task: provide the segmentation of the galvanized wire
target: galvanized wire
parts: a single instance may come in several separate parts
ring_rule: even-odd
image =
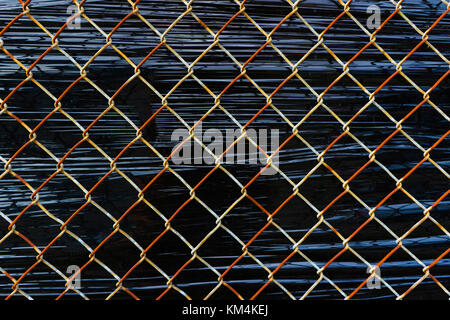
[[[246,12],[246,1],[233,0],[235,13],[218,32],[213,32],[197,15],[193,6],[194,1],[180,0],[186,8],[162,33],[139,11],[140,0],[128,0],[129,12],[108,34],[89,15],[89,11],[85,9],[86,0],[73,2],[79,10],[57,32],[52,33],[33,16],[32,0],[19,0],[23,10],[0,31],[0,49],[25,72],[26,77],[5,97],[0,100],[0,117],[11,117],[29,133],[28,141],[9,158],[0,157],[4,165],[0,180],[9,175],[21,182],[31,193],[29,204],[12,220],[0,211],[0,217],[9,223],[8,232],[0,240],[0,245],[11,236],[21,237],[36,252],[36,261],[17,279],[1,266],[0,270],[11,282],[11,291],[7,299],[19,294],[31,300],[31,295],[21,289],[21,281],[39,265],[43,264],[49,267],[67,282],[66,288],[57,298],[62,298],[70,290],[87,299],[82,290],[69,286],[70,282],[91,264],[97,264],[116,280],[116,288],[107,299],[122,291],[137,299],[138,295],[124,285],[126,279],[140,264],[148,264],[168,281],[157,299],[163,298],[173,289],[189,300],[189,294],[175,283],[179,274],[195,260],[217,275],[217,285],[203,298],[208,299],[221,287],[226,287],[239,299],[256,299],[269,284],[275,284],[291,299],[304,299],[324,280],[339,292],[344,299],[351,299],[372,277],[377,277],[398,299],[402,299],[429,277],[450,297],[449,289],[432,274],[432,268],[449,253],[450,248],[443,252],[430,264],[425,264],[404,245],[403,241],[425,221],[431,221],[449,238],[450,232],[431,216],[431,212],[449,195],[448,189],[430,206],[421,203],[404,187],[403,182],[424,163],[428,162],[448,179],[447,171],[433,160],[430,153],[447,138],[449,130],[428,148],[423,147],[406,132],[402,125],[420,108],[431,107],[449,122],[449,117],[431,98],[430,93],[444,81],[450,72],[446,72],[426,91],[404,72],[404,64],[420,47],[427,46],[450,67],[449,59],[430,42],[428,35],[450,11],[450,3],[443,1],[447,9],[423,32],[402,11],[405,1],[390,1],[396,8],[372,33],[354,17],[351,8],[352,1],[337,0],[343,11],[320,33],[300,14],[301,0],[283,2],[290,10],[272,30],[266,30]],[[224,155],[243,138],[262,151],[267,159],[266,168],[271,167],[292,186],[292,193],[273,211],[268,210],[247,190],[260,177],[261,171],[243,185],[224,165]],[[1,38],[19,19],[29,19],[51,39],[51,46],[27,67],[9,51]],[[79,17],[96,29],[104,38],[104,44],[84,65],[80,65],[69,53],[59,46],[58,38],[72,20]],[[39,201],[39,192],[58,175],[63,175],[77,186],[84,194],[85,202],[65,220],[58,218]],[[190,16],[210,34],[212,43],[190,64],[168,43],[166,36],[185,16]],[[116,106],[115,99],[130,83],[138,79],[161,99],[161,103],[149,119],[140,127]],[[79,71],[79,76],[57,97],[35,78],[32,72],[53,49],[66,56]],[[87,67],[108,48],[114,50],[130,67],[134,73],[110,96],[88,76]],[[163,110],[170,111],[189,131],[189,136],[169,156],[164,157],[153,144],[144,137],[143,131]],[[90,188],[86,188],[72,175],[64,170],[64,161],[83,144],[88,144],[94,148],[108,161],[111,169]],[[151,32],[161,41],[137,64],[115,45],[113,36],[131,16],[137,18],[145,24]],[[215,102],[210,109],[191,126],[168,104],[168,99],[186,79],[195,80]],[[113,158],[90,138],[89,132],[106,114],[114,111],[135,130],[136,136]],[[184,76],[164,95],[141,74],[141,67],[163,46],[187,68]],[[220,156],[215,155],[195,134],[195,129],[217,109],[223,111],[240,130],[241,134]],[[8,108],[8,101],[29,81],[40,88],[54,103],[53,109],[33,128]],[[246,79],[266,98],[266,102],[243,126],[221,103],[221,98],[241,77]],[[171,167],[170,160],[177,151],[190,141],[195,141],[215,159],[215,166],[195,184],[191,185]],[[212,48],[219,48],[239,69],[239,73],[219,94],[215,94],[196,74],[195,67]],[[84,126],[64,110],[63,99],[75,85],[84,81],[104,97],[106,107],[89,125]],[[237,17],[245,18],[265,37],[265,41],[245,62],[240,62],[221,42],[221,35]],[[396,193],[403,193],[423,210],[423,217],[403,234],[397,234],[377,217],[377,210]],[[119,159],[137,142],[143,143],[159,157],[163,167],[142,189],[118,165]],[[401,177],[397,177],[377,159],[377,152],[396,135],[402,135],[423,153],[423,159]],[[39,141],[38,129],[58,112],[80,129],[81,137],[63,157],[58,157]],[[118,219],[93,199],[92,195],[111,174],[118,173],[136,191],[137,199]],[[402,60],[396,61],[377,42],[376,36],[391,19],[401,17],[422,39]],[[272,37],[288,19],[299,19],[318,40],[298,61],[292,61],[272,42]],[[408,290],[400,293],[374,271],[381,266],[398,250],[402,250],[423,268],[423,276],[415,281]],[[196,191],[217,170],[223,171],[239,188],[242,194],[220,216],[196,195]],[[293,132],[269,155],[247,133],[247,128],[267,109],[271,109],[282,118]],[[423,96],[423,100],[398,121],[377,101],[377,95],[395,77],[401,77]],[[290,74],[271,92],[266,92],[247,72],[247,67],[267,47],[271,47],[291,69]],[[374,91],[370,91],[352,72],[352,64],[368,47],[375,47],[395,67],[395,71]],[[377,223],[395,239],[396,245],[375,266],[362,257],[351,245],[351,240],[371,222]],[[324,36],[343,16],[350,19],[367,35],[367,43],[347,61],[342,60],[328,45]],[[353,134],[350,126],[369,106],[376,106],[395,126],[395,130],[375,148],[370,148]],[[292,122],[274,103],[272,99],[290,79],[298,79],[316,99],[316,103],[300,121]],[[317,164],[298,182],[292,181],[272,159],[293,139],[297,139],[307,146],[317,157]],[[167,218],[165,214],[159,211],[145,193],[164,173],[170,173],[189,190],[189,198]],[[324,96],[343,78],[351,79],[367,96],[367,102],[346,122],[324,103]],[[35,145],[55,161],[55,171],[35,189],[16,172],[14,161],[29,145]],[[369,206],[349,184],[371,164],[377,165],[393,179],[395,186],[376,206]],[[68,277],[45,259],[46,252],[64,235],[70,236],[87,250],[89,258],[78,272]],[[223,219],[244,199],[248,199],[267,215],[267,223],[246,243],[234,232],[223,224]],[[141,244],[121,228],[121,223],[140,203],[149,206],[164,222],[164,229],[151,243]],[[300,75],[301,64],[319,48],[325,49],[342,68],[342,73],[321,92]],[[207,210],[215,220],[215,225],[199,243],[192,244],[171,224],[190,202],[195,202]],[[301,239],[294,239],[273,219],[293,197],[301,199],[316,213],[317,221]],[[222,273],[200,256],[199,249],[219,228],[231,236],[242,248],[242,252]],[[95,247],[91,247],[78,235],[70,230],[71,222],[87,206],[94,206],[112,222],[113,230]],[[323,109],[342,125],[342,132],[321,153],[301,135],[300,128],[319,109]],[[268,267],[251,252],[250,246],[268,227],[275,227],[292,245],[292,252],[274,268]],[[95,255],[115,234],[120,234],[139,250],[141,256],[125,274],[117,274]],[[367,278],[348,295],[327,274],[327,270],[344,252],[348,252],[372,270]],[[327,161],[327,152],[345,137],[351,138],[366,151],[368,159],[363,166],[356,168],[348,179],[344,179]],[[326,212],[344,195],[349,195],[365,208],[368,218],[347,237],[340,233],[326,217]],[[342,183],[342,192],[322,209],[317,208],[299,189],[319,168],[325,168]],[[278,271],[297,254],[308,262],[317,272],[317,280],[300,298],[289,291],[277,278]],[[43,248],[36,246],[16,224],[33,206],[39,207],[46,215],[60,226],[60,233]],[[171,232],[189,248],[191,256],[173,275],[168,274],[152,260],[151,248]],[[227,281],[227,274],[245,257],[249,257],[267,273],[267,280],[251,297],[244,296]],[[302,251],[302,245],[313,232],[322,227],[331,229],[342,242],[343,248],[321,267]]]

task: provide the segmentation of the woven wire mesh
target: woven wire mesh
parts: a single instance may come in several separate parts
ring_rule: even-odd
[[[24,1],[1,3],[1,48],[0,161],[4,164],[0,176],[0,295],[6,298],[106,299],[117,298],[187,299],[326,298],[349,299],[429,297],[448,299],[449,234],[448,201],[448,89],[450,4],[446,1],[211,1]],[[200,124],[205,128],[238,130],[234,144],[243,139],[259,147],[247,131],[262,128],[280,130],[280,147],[266,154],[265,167],[275,169],[276,175],[263,175],[260,166],[224,163],[227,150],[215,156],[194,131]],[[171,134],[176,128],[186,128],[190,135],[180,144],[194,142],[214,158],[212,165],[178,165],[171,162],[174,152]],[[382,22],[376,30],[366,28],[366,8],[374,3],[382,7]],[[367,283],[380,280],[380,288],[372,291]],[[70,264],[81,268],[71,276],[66,270]],[[82,287],[69,285],[79,275]],[[75,21],[80,28],[70,28]]]

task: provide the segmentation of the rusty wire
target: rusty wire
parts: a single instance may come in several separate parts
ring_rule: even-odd
[[[389,0],[396,8],[375,31],[369,32],[353,15],[351,9],[352,0],[346,2],[338,0],[343,10],[321,33],[315,30],[299,12],[302,1],[284,0],[291,9],[272,30],[265,30],[246,12],[245,1],[234,0],[236,13],[215,33],[197,16],[192,6],[194,0],[179,0],[186,6],[185,10],[164,32],[160,32],[139,10],[139,0],[134,1],[128,0],[129,12],[108,34],[89,17],[89,12],[84,7],[85,1],[72,0],[79,10],[54,35],[33,16],[32,0],[19,0],[23,10],[0,31],[0,50],[25,71],[26,78],[15,87],[8,95],[0,100],[0,116],[12,118],[29,132],[28,141],[8,159],[0,157],[5,169],[0,175],[0,180],[9,175],[21,182],[31,193],[29,204],[12,220],[0,211],[0,215],[9,225],[7,234],[0,239],[0,244],[13,235],[20,237],[36,252],[36,261],[17,279],[0,266],[0,270],[11,282],[11,292],[6,300],[17,294],[33,298],[19,286],[24,278],[41,263],[47,265],[67,282],[66,288],[56,299],[62,298],[71,289],[83,298],[89,299],[83,292],[68,285],[77,274],[69,278],[44,258],[46,253],[62,235],[68,235],[80,243],[89,253],[89,258],[81,268],[79,273],[92,263],[96,263],[117,280],[116,288],[106,299],[112,298],[118,291],[124,291],[136,300],[140,298],[123,284],[132,271],[143,263],[149,264],[167,280],[166,289],[161,292],[158,299],[163,298],[170,290],[175,290],[190,300],[189,294],[175,284],[178,275],[193,261],[198,261],[217,276],[217,285],[203,298],[208,299],[222,286],[226,287],[239,299],[256,299],[270,283],[275,284],[293,299],[306,298],[320,282],[326,281],[338,291],[344,299],[350,299],[362,288],[371,277],[378,277],[374,270],[388,260],[392,254],[401,249],[422,266],[424,274],[405,292],[398,292],[381,277],[382,283],[399,299],[404,298],[428,276],[450,297],[449,289],[432,274],[432,268],[449,253],[450,248],[443,252],[428,266],[403,245],[402,241],[427,219],[442,230],[447,237],[450,233],[429,213],[450,194],[448,190],[430,206],[426,207],[411,195],[402,184],[410,175],[426,162],[430,163],[448,179],[449,175],[429,154],[448,137],[449,130],[429,148],[424,148],[403,130],[402,124],[420,108],[431,107],[449,121],[448,116],[431,100],[430,93],[449,75],[450,71],[445,72],[427,91],[423,89],[402,71],[403,64],[422,46],[427,46],[450,67],[450,62],[429,40],[428,35],[450,11],[450,3],[442,0],[447,9],[423,32],[402,11],[403,0],[397,1]],[[193,187],[170,166],[170,160],[176,151],[165,158],[141,133],[163,110],[168,110],[189,130],[190,136],[181,143],[178,148],[193,139],[215,159],[215,166]],[[248,188],[262,173],[257,174],[244,186],[222,164],[223,156],[242,139],[246,139],[262,151],[267,158],[266,168],[271,167],[292,186],[292,193],[272,213],[248,193]],[[1,36],[20,19],[29,19],[51,39],[51,46],[36,60],[27,67],[5,47]],[[78,17],[82,18],[104,36],[106,43],[82,66],[58,45],[58,37],[67,27],[70,20]],[[64,221],[55,216],[39,202],[39,191],[57,175],[63,175],[72,181],[85,195],[85,202]],[[107,48],[111,48],[133,68],[133,75],[127,79],[111,97],[90,79],[85,69]],[[113,35],[132,15],[142,21],[161,41],[137,65],[122,51],[114,45]],[[59,96],[55,96],[33,76],[33,70],[51,50],[57,50],[64,55],[79,69],[80,75]],[[136,130],[136,137],[113,158],[89,138],[89,130],[109,112],[116,112]],[[195,128],[216,109],[221,109],[241,130],[241,135],[217,158],[195,135]],[[161,103],[149,119],[139,128],[115,104],[114,100],[134,79],[139,79],[161,99]],[[31,127],[8,109],[8,100],[28,82],[32,82],[54,101],[54,108],[36,127]],[[141,75],[141,67],[156,51],[163,47],[170,51],[186,68],[186,73],[164,96]],[[187,15],[193,17],[210,35],[213,43],[189,64],[166,40],[166,35]],[[87,189],[69,173],[64,170],[64,162],[77,148],[86,143],[95,148],[110,164],[110,170],[98,180],[92,188]],[[197,77],[194,70],[197,63],[215,46],[228,56],[241,71],[217,96]],[[214,105],[191,127],[168,103],[169,96],[188,78],[197,82],[214,101]],[[164,167],[142,189],[116,165],[119,159],[134,143],[141,141],[159,157]],[[87,82],[106,99],[107,107],[85,128],[65,110],[61,102],[65,95],[78,83],[83,81]],[[397,192],[403,193],[423,210],[423,218],[402,235],[397,235],[376,216],[377,209]],[[239,62],[221,43],[220,36],[238,16],[244,17],[267,39],[245,62]],[[266,104],[259,109],[248,122],[242,125],[221,104],[220,98],[241,78],[247,79],[266,99]],[[92,199],[92,193],[114,172],[119,174],[136,190],[137,199],[117,220],[104,208]],[[56,113],[60,113],[79,128],[82,138],[60,159],[39,142],[38,129]],[[402,77],[423,95],[423,100],[397,122],[376,100],[376,95],[395,77]],[[246,73],[246,68],[264,48],[271,46],[291,69],[291,73],[271,92],[266,92]],[[245,130],[268,108],[276,112],[292,129],[291,135],[270,155],[265,153]],[[423,38],[401,61],[396,61],[376,42],[376,36],[393,17],[400,17]],[[370,149],[351,132],[350,126],[364,110],[373,104],[395,124],[395,130],[376,149]],[[376,158],[377,152],[396,135],[403,135],[423,153],[423,159],[401,177],[397,177]],[[241,191],[241,196],[219,216],[196,195],[196,190],[217,170],[221,170],[234,181]],[[272,36],[289,19],[299,19],[317,38],[315,45],[297,61],[290,61],[272,41]],[[316,99],[316,103],[299,123],[292,123],[274,104],[272,97],[290,80],[295,78],[304,84]],[[395,71],[372,93],[351,72],[351,64],[370,46],[379,50],[395,67]],[[375,265],[369,263],[351,247],[351,240],[372,221],[376,222],[396,239],[396,246]],[[354,21],[367,37],[367,43],[345,63],[327,45],[324,36],[344,15]],[[299,139],[317,156],[317,164],[297,183],[293,181],[273,162],[273,158],[291,139]],[[374,207],[370,207],[352,190],[350,183],[373,162],[383,170],[395,181],[396,188],[392,190]],[[368,101],[350,120],[344,121],[325,104],[323,98],[343,77],[348,77],[367,95]],[[166,172],[172,173],[189,191],[189,198],[167,218],[143,194]],[[190,244],[171,224],[189,202],[194,201],[205,208],[216,220],[216,226],[197,244]],[[327,51],[342,68],[342,73],[320,93],[298,74],[302,64],[319,46]],[[34,188],[14,170],[14,160],[31,144],[36,145],[55,161],[55,171],[38,188]],[[267,223],[246,243],[221,222],[226,216],[244,197],[255,204],[267,217]],[[88,204],[96,207],[112,222],[114,231],[105,237],[95,248],[91,248],[76,234],[70,230],[70,223]],[[164,222],[164,230],[150,243],[141,245],[121,228],[121,223],[141,202],[153,209]],[[342,133],[320,153],[300,134],[300,127],[318,108],[323,108],[342,125]],[[326,275],[327,268],[347,250],[371,269],[371,273],[349,296]],[[242,246],[242,254],[221,273],[199,255],[198,250],[220,227]],[[317,223],[300,239],[294,239],[277,224],[273,219],[294,196],[302,199],[317,215]],[[276,268],[271,269],[250,252],[249,246],[271,225],[280,231],[292,244],[292,252],[282,260]],[[123,234],[141,252],[139,260],[124,274],[118,275],[95,255],[117,233]],[[344,137],[350,137],[366,151],[368,160],[347,179],[342,178],[327,162],[327,152]],[[317,281],[300,297],[296,297],[276,279],[276,273],[297,253],[317,270]],[[60,225],[61,232],[41,250],[25,235],[27,230],[18,230],[16,223],[32,206],[37,206],[50,218]],[[324,167],[342,183],[342,192],[322,209],[315,207],[299,190],[301,185],[320,168]],[[326,219],[325,213],[342,197],[347,193],[367,210],[367,220],[355,228],[351,236],[345,237]],[[191,257],[172,275],[168,275],[151,258],[151,248],[168,233],[172,233],[184,242],[191,252]],[[331,229],[341,240],[344,248],[320,268],[302,250],[302,243],[322,224]],[[226,281],[227,273],[244,257],[249,257],[267,272],[267,281],[250,297],[245,297]]]

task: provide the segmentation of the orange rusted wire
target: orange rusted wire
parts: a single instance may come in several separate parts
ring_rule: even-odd
[[[0,49],[25,71],[26,78],[17,85],[0,103],[0,115],[4,113],[13,119],[29,132],[29,138],[4,164],[5,171],[0,178],[9,173],[31,191],[30,202],[13,220],[8,220],[8,234],[0,240],[0,244],[12,234],[19,236],[36,252],[36,261],[16,279],[4,269],[0,270],[12,283],[12,291],[5,299],[9,299],[18,292],[29,299],[28,294],[19,287],[26,276],[42,263],[48,266],[64,278],[67,284],[93,262],[106,267],[95,255],[118,231],[127,238],[133,240],[119,225],[139,203],[147,201],[143,194],[167,171],[181,179],[169,165],[169,161],[181,147],[191,140],[197,141],[193,132],[214,109],[221,108],[220,99],[240,78],[247,78],[268,100],[241,128],[242,133],[221,155],[216,157],[216,165],[194,186],[189,186],[189,198],[175,210],[168,219],[164,217],[165,229],[144,248],[140,248],[140,258],[122,277],[108,270],[117,281],[115,290],[107,298],[113,297],[120,289],[136,300],[140,298],[122,283],[143,262],[149,263],[167,279],[167,287],[156,299],[160,299],[173,289],[190,299],[186,293],[174,284],[177,277],[187,266],[197,259],[218,275],[218,285],[204,298],[208,298],[222,285],[229,289],[237,298],[243,299],[242,295],[224,279],[234,266],[246,256],[249,256],[268,271],[268,279],[250,299],[256,299],[270,283],[275,283],[289,295],[294,296],[273,277],[298,252],[300,243],[323,222],[343,241],[344,248],[318,269],[319,279],[302,298],[306,297],[320,281],[326,278],[337,290],[341,289],[325,276],[324,272],[340,255],[349,250],[356,255],[348,243],[368,224],[374,220],[381,224],[374,212],[399,190],[409,196],[401,183],[427,161],[436,166],[429,153],[448,137],[449,130],[423,153],[425,157],[396,182],[396,188],[388,194],[374,207],[368,209],[369,217],[346,239],[324,218],[324,213],[347,193],[359,200],[348,185],[371,164],[376,161],[376,153],[397,134],[405,134],[401,125],[426,103],[431,104],[430,93],[441,84],[450,72],[445,72],[424,95],[423,100],[396,123],[396,129],[369,154],[369,160],[352,174],[347,180],[343,180],[331,166],[326,163],[324,158],[334,145],[347,136],[354,138],[349,128],[350,124],[356,120],[364,108],[354,115],[344,124],[342,132],[318,155],[318,166],[324,166],[343,183],[343,191],[318,212],[318,224],[311,228],[299,243],[294,243],[293,250],[272,272],[248,251],[252,243],[271,225],[276,226],[273,219],[289,201],[298,196],[303,198],[295,184],[292,192],[272,213],[248,193],[248,189],[261,175],[262,170],[241,188],[242,198],[248,199],[267,215],[267,222],[242,248],[242,253],[221,273],[204,262],[197,252],[198,248],[186,243],[191,250],[192,256],[171,276],[166,275],[151,262],[147,256],[154,245],[170,232],[174,232],[171,223],[191,201],[200,201],[194,193],[216,170],[222,170],[231,176],[220,164],[225,155],[242,138],[254,143],[246,133],[246,129],[268,108],[274,108],[272,99],[290,79],[300,78],[297,66],[320,45],[340,63],[339,57],[325,45],[324,36],[343,16],[353,17],[350,11],[351,0],[345,2],[338,0],[344,9],[319,35],[299,14],[299,1],[286,0],[292,9],[270,32],[266,32],[247,14],[245,6],[247,0],[233,0],[239,8],[215,34],[196,14],[192,7],[193,1],[180,0],[187,8],[163,33],[159,33],[140,13],[138,6],[140,0],[128,1],[132,9],[113,28],[109,33],[101,32],[105,37],[105,43],[88,61],[84,66],[77,65],[81,73],[58,97],[54,97],[33,75],[32,70],[54,49],[66,55],[71,56],[58,46],[58,37],[73,19],[82,17],[96,28],[101,30],[83,9],[86,0],[72,2],[78,7],[78,11],[53,34],[34,18],[29,7],[31,0],[18,0],[23,9],[0,32],[0,39],[11,26],[21,19],[28,18],[50,37],[52,43],[40,56],[27,67],[1,44]],[[70,222],[87,206],[95,203],[91,196],[112,173],[117,172],[129,182],[130,178],[117,167],[117,162],[136,142],[141,141],[152,148],[142,135],[142,130],[147,126],[164,110],[168,110],[178,118],[178,114],[168,105],[167,98],[188,76],[198,82],[214,99],[215,105],[189,128],[190,135],[166,158],[161,156],[164,166],[138,193],[138,199],[117,219],[113,219],[113,230],[94,248],[88,247],[89,259],[75,274],[68,278],[44,258],[45,254],[63,235],[68,234],[83,245],[82,239],[68,229]],[[163,46],[172,52],[180,61],[184,61],[165,39],[165,35],[186,15],[190,15],[212,35],[214,41],[188,68],[187,74],[164,96],[156,92],[161,98],[161,106],[136,131],[136,138],[131,141],[112,159],[108,158],[110,169],[87,191],[77,180],[64,170],[64,161],[80,146],[86,142],[105,155],[102,149],[89,138],[89,131],[109,112],[118,110],[113,101],[136,77],[143,80],[140,69],[147,60]],[[266,41],[243,63],[236,62],[241,72],[226,85],[217,96],[196,77],[193,68],[198,61],[215,46],[231,55],[220,42],[220,36],[239,15],[245,17],[266,37]],[[83,81],[87,82],[107,98],[108,105],[82,132],[82,137],[59,159],[39,143],[37,132],[49,119],[59,112],[66,116],[61,102],[74,86]],[[395,9],[370,36],[370,41],[344,64],[342,74],[331,82],[321,94],[313,93],[317,98],[317,104],[304,120],[319,107],[327,108],[322,99],[344,76],[348,76],[367,93],[370,101],[395,77],[400,76],[411,82],[402,71],[402,65],[425,43],[437,53],[437,49],[430,46],[428,35],[450,11],[450,6],[447,2],[447,8],[422,35],[422,39],[399,63],[393,62],[397,69],[376,89],[370,93],[350,72],[349,66],[367,49],[373,45],[387,57],[388,53],[376,43],[375,37],[392,18],[399,16],[410,23],[402,11],[403,0],[395,2]],[[39,201],[39,192],[53,179],[61,173],[81,187],[85,195],[85,202],[64,221],[56,219]],[[127,80],[110,96],[94,85],[86,73],[86,68],[108,47],[116,51],[134,70],[133,75]],[[126,21],[133,16],[141,20],[160,37],[160,41],[138,64],[134,64],[121,50],[114,46],[113,36]],[[7,108],[7,102],[30,80],[54,100],[54,108],[34,128],[30,128],[25,122]],[[272,36],[287,20],[295,17],[300,18],[317,37],[317,44],[295,64],[285,57],[272,41]],[[269,94],[259,88],[246,72],[246,67],[269,45],[292,67],[292,72]],[[12,163],[31,144],[36,145],[56,161],[56,170],[35,189],[12,169]],[[17,222],[35,205],[39,206],[48,216],[59,223],[61,232],[41,250],[22,233],[15,229]],[[450,192],[446,192],[424,211],[424,217],[401,237],[397,238],[397,245],[375,267],[380,266],[399,249],[405,249],[401,241],[427,219],[431,219],[430,213]],[[269,160],[263,169],[271,167],[280,172],[271,159],[282,150],[291,139],[300,138],[298,128],[303,121],[291,126],[293,131],[269,156],[257,143],[256,148]],[[449,253],[448,249],[424,269],[424,276],[397,298],[404,298],[428,276],[442,288],[446,288],[429,271]],[[350,294],[345,299],[351,298],[373,277],[373,273]],[[66,285],[66,289],[56,298],[60,300],[70,289],[87,299],[82,292]],[[223,227],[219,217],[216,228]],[[199,245],[207,241],[207,236]],[[202,143],[202,148],[207,149]]]

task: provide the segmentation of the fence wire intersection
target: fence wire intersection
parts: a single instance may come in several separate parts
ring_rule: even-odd
[[[194,261],[198,261],[217,276],[217,284],[204,298],[209,300],[223,285],[239,299],[256,299],[269,284],[275,284],[292,299],[305,299],[322,281],[326,281],[340,293],[344,299],[351,299],[372,278],[377,277],[398,299],[402,299],[429,277],[450,297],[449,289],[432,274],[432,268],[449,253],[450,248],[443,252],[430,264],[425,264],[404,245],[403,241],[427,219],[449,237],[450,233],[430,213],[449,195],[448,189],[430,206],[422,204],[401,184],[422,165],[427,162],[432,165],[448,179],[449,175],[431,156],[431,152],[448,137],[449,131],[427,148],[421,145],[406,132],[402,124],[420,108],[431,107],[449,122],[448,115],[431,100],[430,93],[444,81],[450,72],[446,72],[426,91],[403,72],[403,65],[419,48],[425,45],[450,66],[450,61],[430,42],[428,35],[450,11],[450,3],[442,0],[447,8],[426,31],[421,31],[402,11],[403,0],[390,1],[396,8],[373,33],[366,29],[351,12],[352,1],[337,0],[343,11],[321,32],[316,31],[300,13],[302,1],[284,1],[291,9],[271,31],[264,30],[246,11],[247,0],[234,0],[236,12],[215,34],[195,13],[194,1],[179,0],[187,7],[163,33],[139,12],[139,1],[127,0],[131,10],[108,34],[93,20],[83,6],[87,1],[72,0],[79,10],[54,35],[33,16],[32,0],[18,0],[23,10],[0,31],[0,49],[25,72],[26,77],[4,98],[0,100],[0,117],[9,117],[21,125],[29,134],[29,140],[9,158],[0,157],[5,169],[0,175],[0,179],[10,176],[18,180],[31,192],[29,203],[13,220],[0,211],[0,217],[9,224],[8,231],[0,240],[0,244],[10,237],[17,236],[24,240],[36,253],[36,261],[17,278],[0,266],[0,271],[13,283],[7,300],[18,293],[28,299],[33,297],[20,288],[20,284],[38,265],[44,264],[66,281],[66,288],[57,298],[58,300],[71,290],[84,299],[89,299],[82,291],[68,284],[94,261],[117,281],[116,288],[106,299],[112,298],[121,290],[135,299],[140,298],[123,284],[125,280],[140,264],[147,263],[167,280],[166,287],[157,298],[162,299],[173,289],[186,298],[191,299],[187,292],[176,285],[177,276]],[[260,177],[261,171],[243,185],[223,164],[224,155],[244,138],[267,157],[266,169],[270,167],[292,186],[292,192],[272,213],[248,193],[248,188]],[[27,17],[51,39],[51,46],[29,66],[24,65],[7,49],[2,37],[14,23]],[[105,43],[84,65],[80,65],[69,53],[59,46],[58,37],[73,19],[81,17],[105,37]],[[61,174],[65,176],[85,194],[85,201],[65,222],[53,214],[39,200],[39,193],[52,179]],[[113,34],[131,17],[139,18],[161,41],[137,65],[114,44]],[[67,87],[61,95],[56,96],[35,78],[32,71],[48,53],[54,50],[60,51],[80,72],[80,76]],[[188,63],[167,41],[166,35],[188,14],[210,34],[212,43],[192,63]],[[110,96],[89,77],[87,67],[108,48],[114,49],[130,66],[134,73]],[[144,138],[142,131],[164,110],[170,111],[191,134],[168,157],[164,157],[152,143]],[[138,79],[161,99],[161,103],[149,119],[139,128],[115,103],[115,99],[130,83]],[[33,128],[8,109],[7,101],[30,81],[54,101],[54,109]],[[191,127],[169,104],[168,99],[186,79],[194,79],[211,97],[214,105]],[[186,68],[186,74],[164,95],[141,74],[141,67],[162,46],[171,52]],[[86,128],[65,111],[62,101],[69,91],[80,82],[86,82],[107,100],[107,107]],[[89,132],[108,112],[115,112],[136,131],[136,136],[113,158],[89,137]],[[216,110],[221,110],[241,131],[241,135],[218,157],[195,135],[195,128]],[[110,164],[110,169],[88,190],[76,178],[64,169],[64,162],[82,144],[88,144],[99,152]],[[221,43],[220,36],[238,16],[245,17],[267,40],[246,61],[241,62]],[[38,129],[56,113],[60,113],[79,128],[82,137],[61,159],[56,156],[39,141]],[[239,68],[239,73],[219,94],[215,94],[195,73],[196,64],[216,46]],[[215,166],[193,187],[170,164],[171,158],[186,142],[196,142],[215,159]],[[397,192],[401,192],[423,210],[423,217],[402,235],[398,235],[377,217],[377,210]],[[267,101],[246,124],[241,124],[221,103],[221,98],[239,79],[246,79]],[[160,158],[163,167],[142,189],[116,163],[136,142],[141,142]],[[92,198],[92,194],[113,173],[119,174],[137,192],[137,200],[117,219]],[[423,38],[401,61],[396,61],[376,41],[376,36],[393,17],[400,17]],[[379,50],[396,69],[375,91],[371,92],[351,72],[351,64],[371,45]],[[395,77],[403,77],[424,99],[398,121],[376,101],[376,95]],[[423,158],[402,177],[397,177],[376,158],[377,152],[399,133],[423,153]],[[317,42],[297,61],[291,61],[272,41],[278,29],[289,19],[299,19],[317,38]],[[216,170],[222,170],[234,183],[242,194],[220,216],[196,195],[196,191]],[[293,130],[290,135],[272,154],[265,151],[247,133],[247,129],[269,107]],[[376,149],[371,149],[353,134],[350,125],[372,104],[395,124],[395,129]],[[327,45],[326,33],[344,16],[350,18],[368,37],[367,43],[345,63]],[[401,249],[421,266],[424,274],[404,292],[399,292],[374,271]],[[271,92],[267,92],[247,72],[246,68],[264,49],[270,47],[279,55],[292,72]],[[396,245],[374,266],[351,247],[351,240],[370,223],[377,223],[395,239]],[[367,205],[349,185],[370,164],[377,165],[392,178],[396,186],[374,207]],[[293,181],[272,160],[291,139],[298,139],[317,156],[317,164],[299,181]],[[343,77],[348,77],[368,97],[368,101],[346,122],[324,103],[324,97]],[[320,93],[300,75],[302,63],[320,46],[342,67],[342,73]],[[234,232],[223,224],[223,219],[244,199],[251,200],[267,217],[267,223],[247,242],[242,241]],[[14,171],[14,162],[28,146],[34,144],[55,161],[56,170],[36,188]],[[170,224],[190,202],[196,202],[215,218],[215,225],[199,243],[192,244]],[[80,243],[89,253],[88,259],[78,272],[69,277],[45,259],[45,253],[65,234]],[[297,123],[292,122],[274,103],[272,98],[290,80],[299,81],[316,99],[316,104],[311,106],[308,113]],[[170,173],[186,187],[189,197],[174,213],[162,213],[144,194],[165,172]],[[94,249],[70,229],[70,222],[88,205],[94,206],[112,222],[113,230]],[[323,109],[342,125],[342,132],[321,153],[301,135],[301,126],[317,109]],[[222,273],[200,256],[198,251],[219,228],[230,235],[242,248],[242,253]],[[119,275],[96,257],[96,253],[118,232],[141,252],[139,259],[125,274]],[[368,160],[346,180],[326,162],[327,152],[344,137],[349,137],[367,152]],[[150,244],[141,244],[121,228],[121,224],[139,204],[145,204],[164,222],[164,229]],[[280,213],[285,205],[296,196],[303,201],[317,214],[317,222],[299,239],[294,239],[274,220],[274,216]],[[336,259],[347,251],[372,270],[366,280],[357,286],[352,293],[346,292],[326,274],[327,269]],[[252,243],[269,227],[275,227],[292,245],[292,252],[273,269],[266,266],[251,250]],[[326,218],[326,213],[343,195],[349,195],[367,210],[367,219],[346,238]],[[19,231],[15,224],[35,205],[60,226],[61,232],[43,248],[36,246],[26,235],[26,230]],[[318,208],[301,193],[301,186],[322,166],[342,183],[342,192],[322,209]],[[191,257],[172,275],[167,273],[151,259],[151,248],[169,232],[181,240],[190,251]],[[276,274],[296,254],[309,263],[317,272],[317,279],[301,297],[295,296],[276,278]],[[267,279],[251,297],[244,297],[226,280],[226,276],[244,257],[248,257],[267,272]],[[302,252],[302,244],[317,228],[329,228],[342,242],[342,249],[322,266]]]

